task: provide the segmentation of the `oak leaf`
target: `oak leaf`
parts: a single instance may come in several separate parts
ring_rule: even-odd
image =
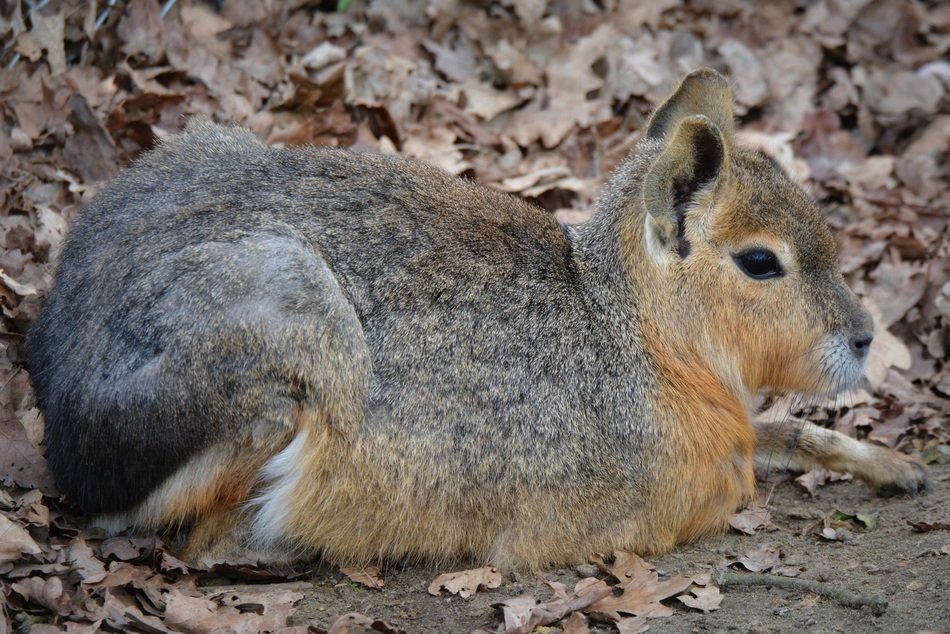
[[[433,595],[438,596],[443,588],[451,594],[457,594],[464,598],[471,596],[480,588],[496,588],[500,586],[502,578],[498,569],[494,567],[485,567],[476,569],[447,573],[438,576],[428,587],[428,592]]]

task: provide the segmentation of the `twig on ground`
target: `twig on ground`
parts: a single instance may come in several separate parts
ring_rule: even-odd
[[[768,574],[755,574],[735,573],[722,571],[715,580],[721,589],[730,586],[750,586],[761,585],[803,590],[833,599],[844,607],[860,608],[866,606],[870,607],[873,613],[878,616],[884,613],[888,606],[888,601],[881,595],[864,595],[833,587],[825,583],[813,580],[801,579]]]

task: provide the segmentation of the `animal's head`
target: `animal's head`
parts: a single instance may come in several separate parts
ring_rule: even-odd
[[[670,98],[654,113],[641,146],[637,178],[639,186],[628,191],[640,213],[633,215],[638,226],[623,238],[639,242],[630,257],[633,275],[645,275],[663,298],[654,303],[663,322],[657,334],[681,333],[680,347],[700,356],[711,370],[752,392],[766,386],[812,393],[836,392],[860,381],[872,336],[872,322],[866,310],[844,282],[838,267],[835,243],[815,204],[786,174],[773,159],[758,151],[737,146],[733,139],[733,99],[726,79],[711,69],[702,69],[689,74]]]

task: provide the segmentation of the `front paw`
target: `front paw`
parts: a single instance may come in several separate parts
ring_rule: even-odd
[[[932,487],[923,464],[919,459],[884,447],[872,446],[875,451],[871,471],[864,479],[873,490],[880,496],[888,497],[903,493],[907,493],[914,497],[919,493],[930,492]]]

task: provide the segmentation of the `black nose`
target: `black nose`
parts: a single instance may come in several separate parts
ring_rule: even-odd
[[[851,340],[851,347],[856,357],[861,358],[866,356],[870,347],[870,345],[873,339],[873,334],[869,332],[865,332],[857,335]]]

